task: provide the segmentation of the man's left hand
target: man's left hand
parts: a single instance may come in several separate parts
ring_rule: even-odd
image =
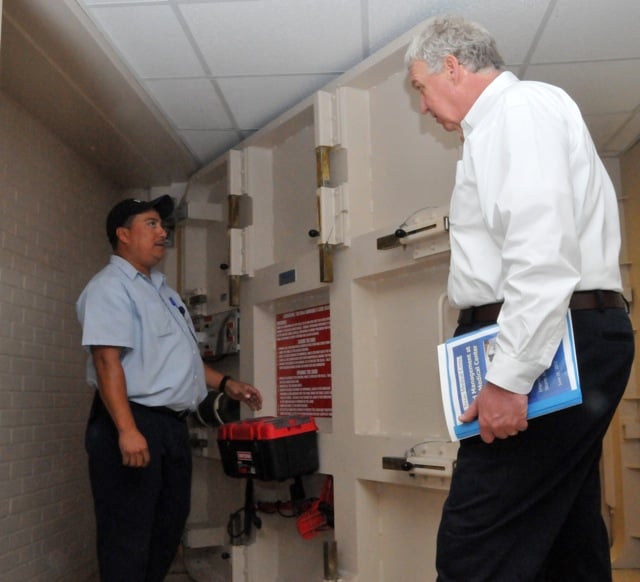
[[[256,411],[262,409],[262,395],[258,389],[251,385],[237,380],[229,379],[226,384],[225,393],[231,398],[245,403],[251,410]]]

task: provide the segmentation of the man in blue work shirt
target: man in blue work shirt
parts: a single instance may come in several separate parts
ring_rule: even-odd
[[[232,379],[202,364],[192,323],[179,295],[166,284],[164,275],[153,269],[164,256],[167,234],[161,222],[172,215],[174,207],[171,197],[165,195],[149,202],[130,199],[123,200],[113,207],[107,218],[107,235],[114,251],[109,264],[92,278],[77,301],[77,313],[83,328],[82,344],[90,353],[87,365],[87,381],[97,391],[86,431],[86,443],[96,518],[98,557],[102,582],[161,582],[168,571],[177,549],[189,511],[191,478],[191,455],[186,417],[206,398],[207,385],[245,403],[253,410],[261,409],[262,397],[255,387]]]

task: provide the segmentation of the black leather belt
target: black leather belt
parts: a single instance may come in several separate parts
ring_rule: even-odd
[[[191,411],[187,409],[179,411],[163,406],[157,406],[153,407],[146,407],[153,411],[169,415],[179,420],[185,420]]]
[[[128,402],[133,406],[171,416],[179,420],[185,420],[191,412],[189,409],[178,411],[165,406],[146,406],[131,400]],[[106,414],[109,414],[105,405],[100,397],[98,390],[95,390],[94,402],[92,407],[91,416],[93,416],[99,412]]]
[[[570,299],[569,306],[570,310],[600,310],[616,308],[622,308],[627,309],[628,305],[623,296],[618,292],[603,290],[596,290],[592,291],[580,291],[574,292]],[[479,306],[467,308],[460,311],[458,322],[461,325],[466,325],[478,323],[488,323],[496,321],[500,312],[503,302],[497,302]]]
[[[179,420],[185,420],[191,412],[189,409],[178,411],[165,406],[148,406],[140,404],[136,402],[130,401],[131,403],[139,407],[144,408],[151,411],[171,416]]]

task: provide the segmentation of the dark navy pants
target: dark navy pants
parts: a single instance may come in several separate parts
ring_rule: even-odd
[[[151,459],[147,468],[131,468],[123,466],[116,428],[100,399],[96,396],[86,431],[86,448],[89,455],[89,468],[96,518],[98,558],[101,582],[163,582],[177,551],[189,512],[192,464],[187,425],[185,421],[140,406],[132,405],[132,410],[138,428],[147,440]]]
[[[573,311],[572,315],[583,397],[581,405],[529,421],[529,428],[516,436],[485,445],[479,437],[462,440],[448,498],[445,504],[438,535],[436,564],[439,582],[565,582],[571,580],[583,582],[606,582],[612,579],[608,538],[601,512],[601,494],[599,468],[603,437],[627,384],[634,353],[633,333],[628,316],[623,309]],[[475,329],[466,325],[456,333],[463,333]]]

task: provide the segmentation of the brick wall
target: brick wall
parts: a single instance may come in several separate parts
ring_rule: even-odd
[[[107,261],[109,250],[103,226],[107,210],[121,193],[63,145],[39,123],[4,94],[0,92],[0,582],[46,581],[86,581],[96,571],[93,514],[83,444],[83,433],[91,395],[84,381],[85,357],[80,347],[80,328],[75,315],[74,302],[87,280]]]

